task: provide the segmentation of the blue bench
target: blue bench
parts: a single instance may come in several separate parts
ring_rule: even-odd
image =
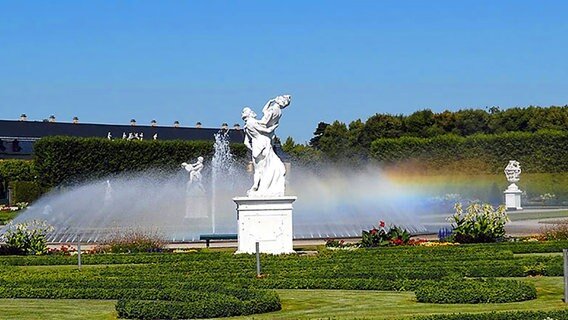
[[[199,239],[203,241],[203,240],[206,241],[206,247],[209,248],[211,239],[212,240],[237,240],[237,234],[203,234],[202,236],[201,234]]]

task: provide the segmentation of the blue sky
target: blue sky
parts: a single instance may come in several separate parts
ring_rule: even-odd
[[[264,102],[275,95],[286,93],[293,95],[292,104],[285,112],[277,133],[282,137],[292,136],[298,142],[308,142],[318,122],[365,120],[374,113],[408,114],[427,107],[435,111],[493,107],[568,105],[568,1],[482,1],[403,1],[139,1],[18,1],[0,0],[0,119],[16,119],[25,112],[31,120],[42,120],[52,114],[60,121],[71,121],[73,115],[88,123],[128,123],[133,117],[141,124],[149,124],[153,118],[161,125],[171,125],[176,119],[184,126],[193,126],[198,120],[208,127],[241,122],[239,110],[248,105],[259,113]]]

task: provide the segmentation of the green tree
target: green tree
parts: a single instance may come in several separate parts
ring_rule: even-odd
[[[376,114],[367,119],[359,135],[358,142],[361,146],[367,150],[369,150],[372,142],[377,139],[382,138],[399,138],[403,132],[403,116],[401,115],[395,116],[387,114]]]
[[[406,130],[405,135],[411,136],[422,137],[429,137],[432,131],[429,129],[435,124],[434,113],[429,109],[424,109],[413,113],[409,116],[404,119],[404,125]]]
[[[313,148],[316,149],[320,149],[320,140],[329,124],[324,122],[319,122],[317,127],[313,134],[314,134],[314,137],[309,141],[309,145]]]
[[[336,121],[330,125],[326,128],[324,133],[321,137],[319,142],[320,146],[320,149],[327,158],[334,161],[342,160],[350,156],[349,153],[350,150],[349,145],[349,139],[348,130],[347,126],[343,122]]]
[[[478,109],[466,109],[464,110],[460,110],[455,113],[456,125],[453,133],[460,135],[465,136],[471,135],[479,133],[490,133],[489,119],[489,115],[486,111]]]

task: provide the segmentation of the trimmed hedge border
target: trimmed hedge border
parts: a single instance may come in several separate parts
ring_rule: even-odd
[[[222,299],[217,298],[203,299],[196,301],[187,302],[156,300],[140,300],[120,299],[116,305],[116,309],[120,318],[149,319],[173,319],[206,318],[237,316],[271,312],[281,310],[281,304],[279,298],[276,293],[266,291],[264,292],[258,291],[251,295],[252,290],[247,290],[248,300],[233,296],[227,296]]]
[[[458,279],[451,281],[442,281],[436,284],[425,284],[421,285],[414,291],[418,302],[449,304],[466,304],[489,303],[498,303],[515,302],[536,299],[537,295],[535,285],[514,280],[509,280],[493,279]]]
[[[511,159],[517,159],[529,173],[544,172],[551,173],[568,171],[568,164],[565,160],[568,156],[568,133],[564,131],[557,131],[543,130],[535,133],[525,132],[508,132],[500,134],[480,134],[464,137],[452,135],[444,135],[431,138],[404,137],[398,138],[383,138],[373,141],[371,147],[371,154],[374,159],[386,164],[395,164],[404,161],[413,160],[415,166],[420,166],[422,170],[436,172],[461,171],[467,171],[471,173],[501,173],[505,164]]]
[[[556,320],[568,320],[568,310],[562,310],[560,311],[512,311],[508,312],[474,313],[443,314],[437,315],[413,317],[412,320],[545,320],[549,318]]]
[[[212,157],[214,150],[212,141],[153,140],[131,140],[109,140],[101,138],[84,138],[55,136],[53,137],[45,137],[34,143],[34,150],[33,157],[40,181],[47,186],[54,187],[65,183],[70,184],[88,179],[95,179],[125,172],[140,171],[151,169],[166,169],[178,168],[180,163],[202,156],[206,158]],[[245,159],[247,149],[239,140],[238,143],[231,143],[231,150],[236,159]]]

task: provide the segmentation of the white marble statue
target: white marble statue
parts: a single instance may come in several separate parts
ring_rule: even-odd
[[[110,140],[112,140],[112,135],[110,131],[109,131],[107,135],[107,139]]]
[[[518,182],[520,179],[521,169],[520,164],[518,161],[514,160],[510,160],[508,164],[504,170],[504,172],[506,176],[508,181],[512,183]]]
[[[158,138],[158,133],[155,133],[153,136],[153,140],[157,140]]]
[[[282,109],[286,108],[290,103],[291,99],[291,95],[281,95],[269,100],[263,108],[263,117],[258,122],[262,124],[268,128],[278,124],[282,114]],[[271,138],[275,135],[273,130]]]
[[[203,163],[204,159],[200,156],[197,160],[197,162],[193,164],[189,164],[185,162],[180,165],[189,173],[189,180],[187,184],[187,190],[190,191],[194,186],[200,190],[204,190],[202,183],[201,184],[202,178],[201,171],[204,167]]]
[[[263,108],[263,118],[260,120],[256,119],[256,113],[247,107],[244,108],[241,115],[245,123],[244,127],[245,137],[245,145],[251,150],[254,169],[253,182],[253,186],[246,192],[249,197],[260,196],[258,197],[284,196],[285,190],[285,166],[275,152],[272,146],[272,139],[274,136],[274,131],[278,127],[282,109],[289,105],[290,101],[290,96],[280,96],[273,99],[269,100]]]
[[[122,139],[127,139],[127,136],[125,132],[123,132]]]

